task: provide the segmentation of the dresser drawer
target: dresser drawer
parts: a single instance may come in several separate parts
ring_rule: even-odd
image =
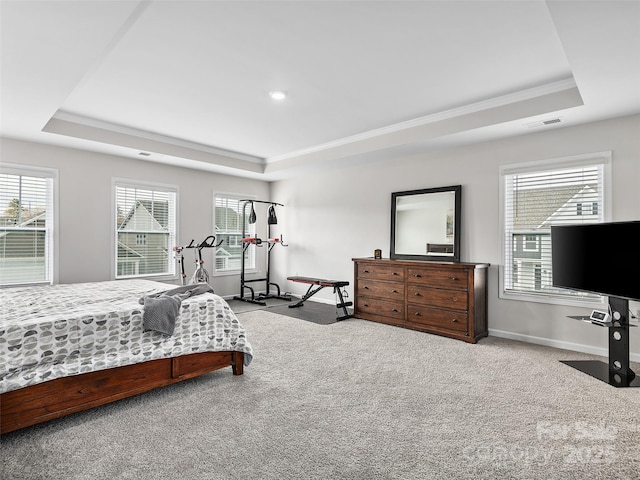
[[[359,279],[356,295],[390,300],[396,302],[404,302],[404,283],[382,281],[365,278],[366,279]]]
[[[359,279],[368,279],[366,278],[382,280],[404,282],[404,269],[400,266],[386,266],[366,264],[358,264],[357,273]]]
[[[416,284],[420,284],[438,288],[443,288],[468,289],[468,272],[463,269],[447,269],[429,268],[428,270],[415,268],[407,268],[407,282]]]
[[[409,304],[407,308],[407,321],[412,323],[462,332],[467,332],[468,326],[468,316],[466,312],[459,312],[426,307]]]
[[[461,310],[465,311],[468,310],[468,292],[461,290],[452,290],[429,288],[419,285],[409,284],[407,287],[407,302],[415,304],[432,306],[450,309]]]
[[[487,314],[487,275],[489,264],[443,261],[426,261],[403,259],[377,259],[369,258],[354,258],[354,316],[358,318],[445,336],[475,344],[479,339],[488,335]]]
[[[394,302],[359,296],[357,298],[357,310],[356,314],[360,313],[383,316],[393,318],[399,320],[404,320],[404,305],[402,301]]]

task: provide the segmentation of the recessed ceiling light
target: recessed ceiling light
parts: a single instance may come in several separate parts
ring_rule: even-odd
[[[285,91],[277,90],[275,91],[273,91],[269,92],[269,96],[270,95],[272,99],[277,100],[282,100],[286,98],[287,94]]]

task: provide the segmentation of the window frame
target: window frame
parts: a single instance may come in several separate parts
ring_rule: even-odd
[[[600,165],[602,166],[602,222],[610,221],[612,216],[611,198],[612,194],[611,181],[612,155],[610,151],[593,153],[511,164],[500,166],[499,182],[500,190],[500,226],[501,262],[499,266],[499,298],[503,299],[583,307],[601,306],[606,304],[606,298],[599,295],[569,294],[529,291],[514,291],[507,289],[506,269],[513,265],[513,252],[514,246],[511,241],[507,249],[507,216],[506,211],[507,201],[506,182],[507,176],[532,173]],[[518,273],[522,270],[522,265],[518,265]],[[515,234],[523,234],[523,242],[526,235],[521,232]]]
[[[47,219],[45,223],[45,236],[46,240],[45,253],[45,279],[36,281],[1,283],[3,287],[23,285],[47,285],[59,283],[59,228],[58,224],[59,220],[59,175],[58,170],[54,168],[31,165],[8,163],[2,162],[0,165],[0,173],[8,175],[16,175],[28,177],[39,177],[49,179],[51,191],[47,193],[51,208],[47,208]]]
[[[158,281],[164,281],[168,280],[173,281],[179,279],[178,270],[175,257],[173,253],[173,247],[179,244],[177,227],[179,224],[179,187],[176,185],[113,177],[111,191],[112,195],[111,210],[111,229],[112,233],[111,238],[111,278],[115,280],[138,279],[148,279]],[[118,275],[118,231],[117,221],[118,195],[117,193],[118,187],[130,188],[155,191],[163,193],[169,193],[174,195],[173,202],[173,216],[169,211],[169,222],[173,218],[173,229],[169,231],[169,242],[173,244],[168,246],[167,271],[154,274],[134,274]],[[146,235],[154,232],[145,232],[139,231],[136,235],[143,233]]]
[[[240,207],[240,200],[255,200],[258,198],[254,195],[249,195],[227,192],[214,192],[213,197],[213,224],[216,237],[216,243],[220,240],[217,229],[216,216],[217,202],[218,198],[229,200],[237,200]],[[236,269],[219,269],[217,265],[218,248],[214,254],[213,269],[213,276],[219,276],[238,275],[242,272],[240,266]],[[256,273],[259,271],[257,265],[257,255],[255,249],[248,248],[248,261],[249,265],[247,267],[247,260],[245,260],[245,273]],[[238,241],[240,248],[245,248],[240,237]],[[220,248],[224,249],[227,243],[223,243]],[[252,232],[247,232],[248,235],[252,235]],[[239,233],[241,238],[242,232]]]

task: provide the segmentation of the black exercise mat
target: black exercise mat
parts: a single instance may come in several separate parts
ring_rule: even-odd
[[[268,308],[268,311],[291,317],[300,319],[323,325],[327,325],[336,323],[336,318],[340,315],[342,315],[342,311],[338,312],[337,313],[335,305],[307,301],[300,307],[291,308],[287,305],[281,305]]]

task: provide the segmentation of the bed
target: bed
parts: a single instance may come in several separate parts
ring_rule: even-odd
[[[225,300],[213,293],[203,293],[181,300],[172,335],[144,328],[145,308],[141,299],[157,296],[175,286],[147,280],[121,280],[102,282],[5,288],[0,290],[1,315],[0,324],[0,434],[8,432],[121,399],[230,366],[234,375],[240,375],[253,358],[252,348],[246,338],[246,332]]]

